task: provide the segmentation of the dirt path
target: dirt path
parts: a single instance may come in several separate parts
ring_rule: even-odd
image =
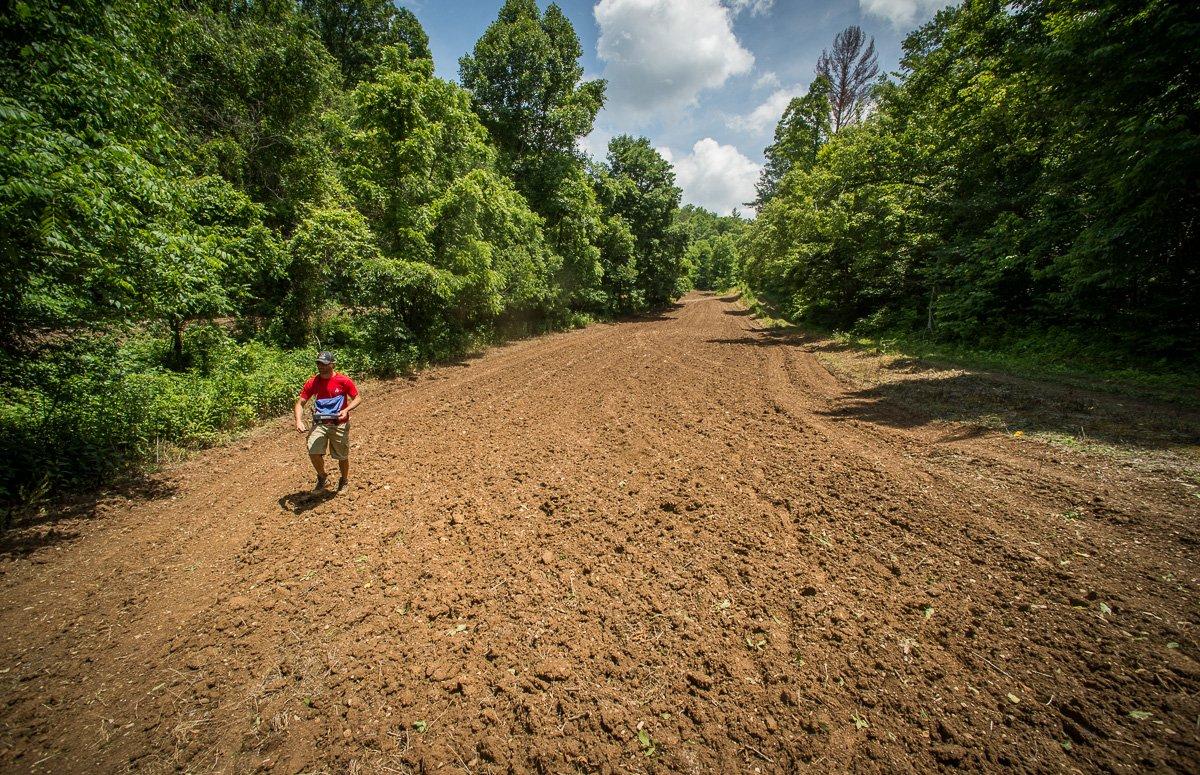
[[[855,390],[822,367],[809,343],[760,333],[734,301],[695,294],[664,316],[523,341],[413,379],[373,385],[355,421],[355,487],[336,498],[312,500],[299,437],[277,425],[172,469],[153,496],[104,502],[91,519],[65,518],[8,535],[0,568],[0,769],[17,772],[246,772],[567,771],[640,772],[928,771],[937,767],[1037,771],[1195,771],[1200,765],[1199,585],[1196,485],[1169,469],[1128,465],[927,417],[922,406]]]

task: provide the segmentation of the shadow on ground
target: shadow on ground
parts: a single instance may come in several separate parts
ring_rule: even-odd
[[[322,504],[331,500],[338,494],[331,490],[320,492],[315,492],[311,490],[302,490],[282,497],[277,501],[281,508],[296,514],[301,514],[311,510]]]
[[[646,312],[619,316],[614,318],[611,322],[619,324],[628,323],[663,321],[675,318],[674,313],[681,309],[684,305],[681,303],[676,302],[658,309]]]
[[[1149,448],[1176,448],[1200,445],[1200,413],[1162,403],[1122,398],[1049,383],[987,373],[940,372],[913,359],[899,359],[885,367],[900,378],[843,394],[824,415],[836,420],[851,419],[905,429],[920,427],[935,421],[966,423],[970,428],[952,434],[941,441],[956,440],[995,430],[1052,433],[1085,443],[1126,444]]]
[[[472,363],[486,356],[487,349],[475,352],[466,353],[435,360],[426,366],[422,366],[404,374],[398,375],[393,379],[402,379],[413,384],[423,378],[438,380],[450,378],[449,374],[441,374],[436,370],[442,368],[456,368],[465,369],[470,367]],[[500,349],[517,343],[520,339],[512,339],[496,345],[488,349]]]
[[[162,500],[177,493],[175,485],[146,477],[137,477],[122,482],[101,493],[54,498],[41,503],[11,506],[11,522],[0,534],[0,558],[14,558],[26,556],[41,549],[73,540],[81,532],[74,527],[80,522],[96,518],[105,506],[117,508],[126,501]]]
[[[794,327],[749,331],[743,337],[707,339],[708,343],[762,347],[793,347],[804,352],[825,355],[835,372],[851,371],[850,383],[878,383],[846,392],[835,399],[833,408],[823,414],[835,420],[851,419],[909,430],[939,421],[962,423],[968,427],[950,431],[941,441],[962,440],[994,430],[1050,433],[1081,443],[1124,444],[1153,449],[1193,448],[1200,457],[1200,411],[1167,402],[1119,395],[1061,383],[1019,377],[998,372],[969,370],[910,357],[878,357],[866,354],[854,346]],[[854,375],[865,367],[867,379]],[[743,314],[743,310],[727,310],[725,314]]]
[[[806,332],[798,328],[787,327],[785,328],[762,329],[749,332],[744,336],[729,338],[717,338],[705,340],[709,343],[720,344],[747,345],[761,347],[784,346],[798,347],[810,352],[837,351],[850,349],[850,345],[840,345],[819,335]],[[748,315],[750,312],[739,310],[727,310],[725,314],[736,315]]]

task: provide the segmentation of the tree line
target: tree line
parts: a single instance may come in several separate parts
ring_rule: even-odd
[[[460,85],[436,77],[426,35],[414,14],[385,0],[147,0],[16,0],[0,19],[0,243],[6,283],[0,284],[0,374],[8,399],[0,409],[0,439],[13,460],[0,475],[0,495],[11,499],[36,487],[87,484],[252,422],[287,405],[316,348],[340,350],[344,369],[388,375],[509,332],[582,324],[592,317],[637,312],[667,303],[689,288],[688,235],[676,221],[680,195],[671,167],[643,137],[616,136],[599,162],[576,149],[604,102],[605,83],[583,80],[578,35],[556,4],[541,12],[533,0],[509,0],[460,66]]]
[[[339,349],[346,369],[361,374],[392,374],[511,332],[568,326],[666,304],[691,286],[721,290],[739,284],[779,302],[791,318],[827,326],[1008,346],[1021,342],[1062,352],[1090,349],[1107,358],[1186,360],[1200,351],[1200,300],[1196,238],[1200,157],[1200,5],[1153,0],[970,0],[942,12],[905,38],[899,71],[881,78],[870,38],[851,27],[820,57],[808,92],[792,100],[778,123],[756,191],[754,220],[683,206],[671,167],[644,137],[619,136],[598,162],[577,150],[604,102],[605,82],[583,80],[578,36],[559,7],[509,0],[458,68],[461,85],[436,78],[427,37],[413,13],[384,0],[75,0],[14,0],[0,18],[0,316],[0,438],[12,460],[0,473],[0,502],[19,500],[42,488],[87,484],[215,438],[287,406],[316,346]]]
[[[844,32],[822,61],[807,94],[792,100],[780,122],[757,189],[757,217],[739,242],[742,280],[780,302],[791,317],[832,327],[922,333],[942,340],[998,344],[1033,340],[1065,352],[1089,348],[1107,358],[1195,362],[1200,343],[1200,262],[1196,259],[1200,198],[1200,5],[1153,0],[970,0],[945,10],[906,37],[899,72],[871,83],[874,56],[860,30]]]

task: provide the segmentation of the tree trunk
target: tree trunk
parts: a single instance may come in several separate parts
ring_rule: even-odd
[[[184,366],[183,361],[183,355],[182,332],[184,321],[182,318],[172,318],[170,324],[172,335],[172,354],[170,368],[176,371],[182,371]]]

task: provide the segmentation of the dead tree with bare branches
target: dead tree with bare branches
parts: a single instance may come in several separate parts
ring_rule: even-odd
[[[817,75],[828,79],[832,87],[829,96],[831,129],[836,133],[843,128],[860,120],[867,106],[871,84],[879,71],[873,38],[868,40],[862,29],[855,25],[845,29],[835,37],[832,52],[825,50],[819,59],[816,68]]]

